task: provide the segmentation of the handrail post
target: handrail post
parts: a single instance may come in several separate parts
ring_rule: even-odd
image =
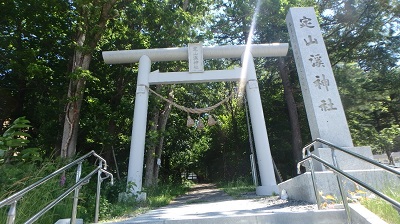
[[[100,189],[102,180],[101,175],[102,171],[100,168],[98,171],[97,185],[96,196],[95,213],[94,223],[98,223],[99,215],[99,207],[100,193]]]
[[[324,140],[317,138],[311,143],[302,148],[303,159],[297,163],[297,168],[300,175],[300,165],[304,163],[307,159],[312,161],[314,159],[323,164],[324,166],[333,171],[336,176],[338,183],[340,192],[347,215],[348,219],[348,223],[351,223],[351,216],[350,211],[348,206],[347,195],[342,185],[341,179],[346,178],[359,185],[365,188],[373,193],[391,204],[396,208],[400,208],[400,203],[377,190],[360,180],[348,174],[342,170],[341,171],[335,154],[335,149],[340,151],[377,166],[398,176],[400,176],[400,172],[388,166],[379,163],[375,161],[363,156],[340,147],[334,145]],[[310,154],[309,148],[317,142],[319,142],[326,145],[331,148],[332,160],[333,165],[313,154]],[[313,171],[311,168],[312,174],[312,178],[314,190],[316,193],[315,181],[313,175]],[[342,175],[339,177],[338,175]]]
[[[335,175],[338,183],[339,189],[342,199],[343,203],[347,216],[347,220],[348,224],[351,224],[351,217],[349,208],[347,200],[347,195],[344,190],[342,183],[341,178],[338,174],[334,172]],[[340,169],[335,153],[335,149],[333,148],[331,148],[331,152],[333,164],[337,169]]]
[[[75,224],[76,223],[77,207],[79,194],[80,186],[78,186],[75,190],[74,194],[73,205],[71,219],[71,224]],[[76,183],[80,180],[82,168],[82,162],[80,162],[77,167],[76,176]]]
[[[258,187],[258,178],[257,173],[255,160],[253,152],[251,155],[250,153],[250,158],[251,170],[253,181],[254,186]]]
[[[315,177],[314,167],[312,159],[309,159],[308,161],[310,169],[312,182],[315,196],[316,197],[316,201],[319,211],[322,208],[321,203],[318,192],[316,184]],[[307,155],[311,155],[310,150],[308,147],[307,151]]]
[[[14,224],[15,219],[16,215],[16,208],[17,200],[15,200],[11,205],[8,212],[7,223],[8,224]]]
[[[102,180],[101,176],[102,170],[103,162],[101,159],[99,162],[99,167],[100,169],[98,171],[97,185],[96,196],[95,213],[94,223],[97,223],[99,218],[99,207],[100,193],[100,189]]]
[[[76,224],[77,206],[79,198],[79,191],[83,184],[87,184],[92,176],[96,174],[100,170],[108,176],[104,178],[98,177],[102,181],[107,178],[111,178],[111,184],[113,184],[113,175],[109,172],[105,170],[107,166],[107,162],[103,158],[99,156],[93,151],[91,151],[83,156],[71,162],[25,188],[4,199],[0,201],[0,209],[4,206],[10,206],[8,211],[6,224],[14,224],[16,217],[16,210],[18,201],[27,193],[44,183],[50,179],[60,174],[65,175],[66,171],[71,168],[77,166],[76,175],[76,183],[68,189],[53,201],[45,206],[44,208],[33,216],[28,219],[25,223],[32,223],[41,217],[44,213],[48,211],[69,195],[74,191],[73,205],[70,224]],[[99,159],[99,165],[86,176],[83,178],[81,178],[82,166],[83,161],[92,155]],[[104,169],[101,168],[104,164]],[[98,217],[98,212],[96,216]],[[63,180],[60,181],[63,183]]]

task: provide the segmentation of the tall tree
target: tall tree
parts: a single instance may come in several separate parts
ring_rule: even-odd
[[[150,40],[153,47],[167,47],[185,45],[192,40],[196,41],[201,41],[202,28],[198,25],[205,22],[207,18],[202,18],[206,13],[208,1],[200,0],[196,1],[176,1],[156,2],[150,3],[143,8],[145,12],[152,15],[153,19],[147,22],[146,31],[151,33]],[[149,137],[155,137],[150,141],[146,141],[149,143],[146,148],[145,186],[156,185],[159,172],[159,166],[158,162],[161,158],[164,141],[164,134],[171,109],[170,103],[158,100],[152,107],[152,111],[150,117]],[[169,63],[158,63],[158,69],[166,71],[176,71],[187,70],[187,63],[182,63],[173,62]],[[171,101],[173,98],[173,91],[170,87],[166,95]],[[163,86],[157,86],[159,92]],[[198,40],[196,40],[196,36],[200,36]],[[162,102],[161,106],[157,104]]]
[[[290,50],[287,57],[283,57],[276,60],[272,59],[267,60],[264,67],[276,74],[277,73],[282,81],[283,90],[286,107],[287,115],[289,117],[291,149],[294,163],[302,159],[301,151],[303,144],[301,127],[306,125],[301,125],[301,113],[304,113],[304,108],[302,102],[298,100],[299,90],[299,84],[297,80],[297,74],[293,65],[294,59]],[[257,40],[263,43],[276,42],[286,42],[288,39],[287,28],[284,20],[288,11],[289,7],[298,6],[308,6],[314,2],[308,1],[279,1],[273,0],[271,1],[264,1],[260,9],[260,14],[258,18],[256,36],[257,36]]]
[[[158,107],[154,107],[149,131],[149,136],[154,136],[155,138],[149,145],[146,152],[146,165],[145,186],[152,186],[157,184],[158,180],[159,170],[161,163],[162,154],[164,145],[165,130],[172,107],[171,103],[166,102],[162,111],[160,111]],[[173,90],[169,87],[167,100],[172,101],[174,100]],[[158,89],[160,89],[162,85],[157,85]],[[159,99],[156,103],[160,103]]]
[[[329,2],[319,5],[323,22],[321,27],[325,34],[327,46],[338,82],[339,88],[347,114],[354,142],[357,144],[370,145],[375,153],[384,152],[389,156],[392,149],[389,143],[394,140],[397,129],[395,125],[399,123],[400,82],[398,65],[400,44],[400,35],[397,31],[400,23],[400,1],[384,0],[378,1],[364,0],[362,1],[348,1],[344,3]]]
[[[293,85],[290,80],[290,72],[287,65],[288,65],[284,58],[280,58],[278,61],[279,73],[282,80],[284,91],[285,100],[287,105],[289,116],[291,131],[292,139],[291,137],[292,143],[292,151],[293,157],[296,163],[302,159],[301,150],[303,146],[301,132],[299,117],[297,106],[294,96],[293,89]]]
[[[257,59],[258,64],[264,64],[256,67],[259,75],[259,84],[262,95],[265,116],[269,117],[274,116],[274,119],[266,119],[270,143],[272,147],[272,154],[282,166],[287,166],[288,161],[287,156],[279,156],[286,154],[288,145],[285,142],[289,140],[294,162],[301,159],[302,138],[300,124],[303,120],[299,118],[299,113],[303,113],[302,111],[298,112],[297,108],[301,107],[301,103],[296,102],[299,87],[296,81],[294,69],[290,64],[294,60],[289,56],[286,58],[278,59]],[[308,4],[309,2],[298,3],[298,1],[262,1],[259,7],[256,11],[257,1],[238,1],[222,2],[218,8],[225,12],[220,14],[220,19],[213,25],[213,29],[218,31],[215,38],[222,42],[245,43],[248,39],[250,26],[255,24],[255,31],[252,35],[251,42],[256,43],[286,42],[288,37],[285,20],[285,16],[289,7],[294,5],[299,6]],[[283,83],[284,91],[280,91]],[[283,81],[276,85],[279,79]],[[290,126],[290,131],[285,130]],[[253,17],[257,10],[258,14]],[[280,100],[285,100],[285,104]],[[287,122],[289,117],[290,124]]]
[[[117,11],[112,10],[117,0],[98,1],[80,0],[72,2],[76,11],[76,35],[74,41],[76,45],[73,53],[70,71],[71,75],[67,96],[67,102],[65,108],[65,115],[63,133],[61,148],[61,157],[70,157],[75,155],[78,134],[79,122],[79,118],[81,110],[83,96],[87,79],[93,79],[90,73],[89,68],[93,53],[105,29],[106,29],[107,21],[117,15]]]
[[[15,0],[0,3],[1,7],[0,29],[2,30],[0,45],[0,90],[1,94],[0,101],[0,125],[6,120],[13,120],[18,117],[25,116],[30,120],[35,128],[31,130],[32,140],[38,146],[51,152],[55,145],[59,145],[59,120],[60,100],[63,96],[59,93],[64,92],[66,67],[68,62],[68,56],[71,52],[69,46],[71,33],[70,24],[72,15],[70,6],[68,2],[61,0],[36,1],[30,0],[23,1]]]

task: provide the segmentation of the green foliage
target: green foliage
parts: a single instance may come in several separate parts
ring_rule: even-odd
[[[395,139],[399,137],[400,135],[400,126],[398,125],[393,125],[389,128],[385,128],[380,131],[378,137],[377,135],[377,140],[374,145],[376,146],[378,152],[390,151],[390,152],[394,150]]]
[[[390,224],[393,224],[400,223],[400,213],[398,209],[396,210],[392,205],[385,201],[379,198],[364,198],[361,200],[361,204],[371,211],[376,214],[382,219]],[[400,194],[397,190],[392,190],[396,188],[393,188],[385,190],[382,192],[399,203],[400,200]]]
[[[72,74],[71,72],[70,78],[74,80],[83,79],[91,81],[98,81],[100,80],[96,77],[92,76],[91,72],[89,70],[85,70],[80,68],[77,68]]]
[[[30,141],[24,138],[31,137],[28,133],[26,133],[21,131],[22,129],[26,129],[32,126],[28,124],[31,123],[23,117],[20,118],[16,119],[7,130],[6,130],[1,138],[1,142],[2,142],[1,146],[3,149],[7,149],[9,147],[17,147],[26,146],[28,142]]]
[[[183,181],[180,185],[179,183],[173,184],[165,184],[159,185],[155,187],[151,187],[143,190],[147,193],[146,205],[150,207],[150,208],[154,208],[163,206],[167,205],[177,196],[185,194],[190,188],[193,184],[192,182],[188,181]]]
[[[231,196],[235,198],[240,199],[241,197],[244,193],[255,192],[256,188],[252,182],[249,178],[236,178],[238,179],[232,181],[226,182],[220,182],[218,183],[218,187],[220,188],[226,193]]]
[[[347,113],[349,125],[352,132],[353,141],[358,145],[370,145],[375,153],[389,152],[394,150],[394,140],[400,135],[397,123],[398,117],[398,106],[400,82],[398,82],[398,75],[394,75],[387,76],[375,70],[365,72],[356,63],[342,63],[334,67],[339,88],[342,97],[343,103]],[[398,73],[396,68],[392,73]]]
[[[133,197],[123,201],[119,201],[119,194],[124,192],[128,192],[129,188],[126,183],[126,179],[122,179],[120,180],[114,181],[114,185],[111,185],[109,181],[107,180],[102,184],[101,188],[101,192],[99,208],[99,219],[104,220],[111,219],[115,217],[121,216],[122,214],[130,212],[133,208],[139,205],[135,197]],[[95,211],[95,206],[97,183],[93,180],[83,187],[80,192],[78,213],[78,217],[82,218],[86,221],[92,221],[94,217]]]
[[[58,169],[65,164],[65,161],[57,160],[54,161],[46,160],[39,165],[32,163],[20,163],[16,165],[5,164],[0,167],[0,190],[1,200],[26,187]],[[75,183],[76,169],[70,169],[63,175],[53,178],[26,194],[17,204],[17,210],[16,223],[22,223],[35,214],[63,193]],[[100,201],[100,219],[106,219],[117,216],[129,211],[133,206],[137,206],[136,200],[130,200],[123,202],[118,202],[118,196],[120,192],[125,192],[126,188],[126,180],[117,181],[112,187],[107,179],[102,185]],[[90,221],[94,219],[95,209],[96,188],[97,182],[94,176],[89,183],[85,185],[80,189],[78,205],[78,212],[77,217],[82,218],[86,221]],[[44,214],[37,222],[40,223],[54,223],[59,219],[71,217],[72,212],[73,192],[52,209]],[[0,223],[5,223],[7,218],[8,205],[0,209]],[[85,162],[83,165],[82,176],[88,174],[94,167]]]
[[[122,202],[118,202],[112,201],[112,195],[105,193],[109,199],[109,203],[102,202],[103,206],[104,207],[100,209],[101,213],[101,220],[111,220],[115,221],[123,219],[126,217],[130,217],[135,216],[148,210],[167,205],[177,196],[185,194],[189,190],[193,183],[189,181],[184,181],[184,182],[172,184],[170,183],[160,184],[156,187],[152,187],[144,189],[147,194],[146,200],[140,202],[136,201],[134,197],[129,200]],[[125,191],[127,185],[122,183],[118,184],[117,182],[117,186],[124,186],[117,191],[112,187],[109,189],[107,189],[103,192],[111,192],[113,191],[117,192]],[[114,200],[118,198],[118,194],[113,196],[117,196]],[[114,190],[110,190],[113,188]]]
[[[28,128],[33,127],[29,124],[30,122],[25,117],[21,117],[17,118],[3,134],[0,138],[0,164],[3,160],[3,162],[30,161],[41,161],[42,159],[38,148],[25,148],[31,140],[27,140],[32,136],[26,132]]]
[[[121,176],[126,175],[138,65],[105,65],[101,55],[102,50],[125,50],[184,46],[188,43],[202,41],[209,45],[243,44],[247,41],[256,1],[216,1],[202,0],[180,1],[176,0],[162,1],[117,1],[116,8],[110,12],[106,28],[97,46],[89,45],[101,32],[97,19],[102,11],[100,5],[87,0],[72,1],[56,0],[13,0],[0,3],[1,12],[0,27],[2,31],[0,66],[0,124],[25,115],[34,128],[26,132],[26,127],[17,127],[0,137],[0,163],[12,158],[12,162],[6,166],[9,171],[1,173],[15,183],[22,179],[22,171],[8,166],[18,165],[27,170],[34,168],[22,163],[31,161],[43,165],[42,157],[53,154],[60,143],[64,105],[69,99],[65,95],[71,78],[88,80],[80,118],[78,150],[82,153],[94,148],[105,156],[114,172],[119,168]],[[399,3],[391,0],[369,0],[341,2],[329,1],[318,1],[279,0],[263,0],[257,17],[256,32],[252,41],[256,43],[287,42],[288,38],[285,17],[289,7],[314,6],[319,17],[355,144],[373,146],[374,152],[382,152],[386,150],[399,150],[397,140],[400,108],[400,72],[398,68],[399,42]],[[145,145],[156,144],[160,136],[166,137],[160,170],[161,180],[180,183],[181,173],[185,171],[194,171],[198,176],[207,180],[234,180],[241,176],[251,176],[249,161],[250,148],[244,107],[237,100],[232,100],[211,113],[220,124],[200,131],[186,128],[185,123],[187,114],[173,108],[165,133],[149,132]],[[291,157],[291,132],[282,84],[274,58],[256,60],[257,73],[272,154],[279,168],[286,178],[293,176],[295,171]],[[174,85],[175,102],[190,107],[203,107],[212,105],[228,95],[235,85],[230,83],[206,83],[193,85]],[[129,205],[117,203],[118,193],[125,191],[126,185],[122,180],[112,187],[104,184],[106,197],[102,198],[102,217],[112,217]],[[297,103],[304,142],[311,140],[297,76],[292,57],[290,52],[287,59],[293,93]],[[79,69],[70,74],[72,54],[74,49],[93,54],[90,70]],[[92,183],[82,188],[82,202],[80,209],[82,217],[91,216],[94,187]],[[187,62],[159,62],[152,64],[152,70],[169,71],[187,71]],[[207,70],[231,68],[240,64],[237,59],[205,60]],[[169,194],[166,190],[148,204],[162,204],[169,200]],[[84,45],[75,41],[76,32],[88,31]],[[163,109],[163,104],[154,102],[150,96],[150,108]],[[200,119],[206,119],[208,115],[202,114]],[[32,144],[42,149],[29,148]],[[132,202],[130,206],[141,206]]]
[[[18,165],[4,164],[0,167],[0,185],[2,186],[0,189],[1,200],[19,191],[49,174],[61,166],[63,163],[59,161],[52,162],[46,161],[40,166],[33,163],[19,163]],[[74,182],[74,172],[70,173],[66,173],[67,184],[63,186],[60,183],[60,178],[54,178],[26,194],[23,198],[19,200],[17,204],[16,223],[22,223],[32,216],[66,190],[66,187],[71,186]],[[72,197],[69,196],[38,220],[39,223],[53,223],[60,218],[70,217],[71,213]],[[0,223],[6,223],[7,215],[9,206],[5,206],[0,209]]]

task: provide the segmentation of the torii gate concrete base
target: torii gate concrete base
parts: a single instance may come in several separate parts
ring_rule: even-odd
[[[106,63],[110,64],[121,63],[131,63],[139,61],[139,66],[133,122],[132,133],[127,181],[135,184],[132,194],[138,195],[140,199],[145,199],[145,194],[141,194],[146,130],[147,120],[148,101],[149,93],[147,87],[152,84],[192,83],[199,82],[232,81],[241,81],[246,83],[246,92],[249,108],[258,162],[261,185],[256,188],[257,195],[268,195],[277,194],[279,190],[276,183],[269,143],[262,106],[260,94],[253,60],[253,56],[260,57],[277,57],[287,55],[288,44],[261,44],[257,45],[224,46],[214,47],[203,47],[203,59],[220,58],[237,58],[241,57],[242,63],[242,68],[237,68],[233,70],[207,71],[198,73],[180,72],[167,73],[151,72],[151,61],[160,61],[188,60],[188,52],[187,48],[177,48],[103,52],[103,57]]]

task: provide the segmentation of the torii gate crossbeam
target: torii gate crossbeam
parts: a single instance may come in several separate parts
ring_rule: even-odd
[[[102,51],[103,58],[106,64],[122,64],[139,62],[141,56],[145,55],[149,57],[152,62],[169,61],[188,60],[188,47],[181,47],[179,48],[170,48],[148,49],[131,50],[109,51]],[[203,47],[203,58],[206,59],[231,58],[240,58],[248,45],[227,45],[225,46],[207,46]],[[250,44],[250,53],[255,57],[277,57],[286,56],[288,49],[288,43],[274,43],[270,44]]]

